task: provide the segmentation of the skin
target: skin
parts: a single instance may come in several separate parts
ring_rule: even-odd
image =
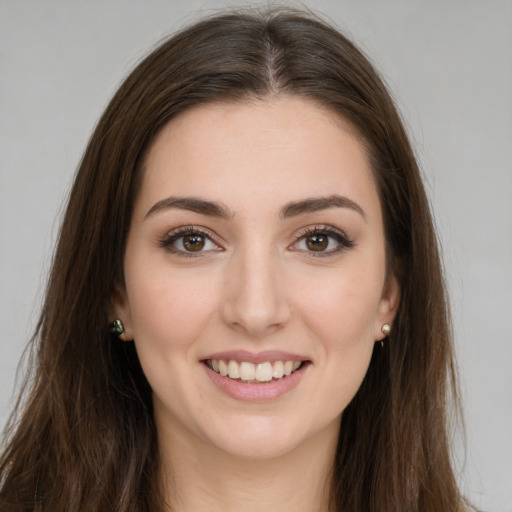
[[[114,313],[125,325],[124,339],[134,339],[143,370],[153,390],[154,410],[162,461],[162,482],[169,488],[168,501],[180,510],[327,510],[330,475],[342,413],[359,388],[367,370],[375,341],[382,339],[381,325],[392,322],[399,303],[399,288],[395,278],[386,274],[385,247],[382,216],[376,185],[362,144],[338,119],[310,101],[297,97],[279,97],[262,100],[203,106],[187,111],[170,122],[158,135],[146,155],[142,185],[134,209],[125,256],[125,285],[114,302]],[[245,350],[256,354],[264,350],[280,350],[299,354],[311,362],[296,387],[277,399],[254,403],[231,398],[212,384],[201,361],[212,353],[227,350]],[[147,214],[159,202],[171,196],[200,198],[222,204],[231,217],[221,218],[180,208],[164,207]],[[363,213],[351,207],[336,206],[283,218],[282,211],[286,204],[311,198],[323,198],[341,195],[359,206]],[[208,234],[204,248],[188,258],[181,239],[174,238],[169,246],[169,234],[184,226],[193,226]],[[312,250],[305,229],[325,230],[327,226],[335,228],[353,243],[347,248],[331,237],[325,250]]]

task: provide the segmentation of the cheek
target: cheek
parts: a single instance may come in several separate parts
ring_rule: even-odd
[[[154,394],[155,404],[166,404],[164,409],[172,410],[176,415],[183,407],[178,404],[186,403],[187,385],[190,381],[190,365],[196,365],[195,342],[208,328],[212,313],[215,309],[213,283],[204,280],[188,277],[186,272],[170,271],[168,266],[162,265],[159,269],[137,266],[137,272],[126,273],[133,279],[125,283],[130,301],[130,307],[134,341],[141,366]]]
[[[371,271],[362,268],[348,271],[341,271],[336,274],[331,274],[315,282],[303,283],[303,288],[311,291],[303,295],[299,304],[304,314],[303,316],[311,331],[315,333],[322,339],[328,350],[345,350],[351,347],[357,348],[361,343],[372,345],[374,341],[373,336],[375,323],[377,316],[381,294],[381,283],[383,278],[378,275],[372,275]]]
[[[374,332],[381,296],[385,268],[377,262],[358,259],[358,264],[347,265],[321,279],[317,276],[316,284],[303,282],[303,286],[315,292],[303,296],[301,304],[303,313],[302,317],[312,338],[320,348],[323,378],[318,384],[319,388],[314,392],[326,396],[328,407],[325,413],[338,414],[349,404],[359,388],[366,374],[374,348]]]
[[[316,299],[309,304],[308,328],[320,342],[325,364],[322,370],[324,379],[319,385],[318,394],[325,395],[328,405],[326,414],[337,415],[343,411],[355,396],[367,372],[374,348],[374,329],[381,290],[376,288],[374,279],[367,279],[368,275],[363,273],[354,273],[330,282]]]
[[[173,351],[185,348],[199,336],[215,308],[214,301],[214,284],[207,280],[203,280],[196,277],[191,279],[186,272],[164,269],[160,271],[153,269],[144,269],[132,273],[133,281],[127,283],[127,292],[130,299],[130,308],[134,337],[138,346],[149,345],[158,347],[163,351]]]

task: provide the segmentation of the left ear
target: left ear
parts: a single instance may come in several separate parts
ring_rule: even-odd
[[[387,324],[392,325],[399,307],[400,299],[400,286],[396,275],[392,272],[388,277],[384,286],[378,310],[375,327],[374,340],[377,341],[382,340],[385,336],[382,331],[382,325]]]
[[[123,341],[133,341],[133,334],[131,314],[130,306],[128,300],[125,289],[120,285],[116,285],[113,295],[110,299],[108,306],[108,312],[109,318],[113,320],[118,319],[120,320],[125,331],[117,337]]]

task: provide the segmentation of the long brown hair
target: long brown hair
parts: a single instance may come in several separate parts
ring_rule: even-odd
[[[401,305],[389,340],[383,349],[377,343],[364,383],[343,414],[332,491],[332,509],[350,512],[437,512],[464,509],[451,466],[447,430],[447,408],[456,391],[449,317],[435,232],[416,160],[392,99],[367,58],[338,31],[312,15],[285,9],[261,13],[231,12],[206,19],[169,38],[138,65],[112,99],[90,139],[72,189],[60,233],[41,317],[33,341],[33,372],[7,430],[8,441],[0,461],[0,506],[7,510],[90,511],[155,511],[163,509],[155,483],[159,464],[150,388],[140,368],[133,345],[120,343],[108,333],[108,305],[117,284],[122,284],[123,254],[134,201],[141,179],[141,159],[157,132],[177,114],[199,104],[283,95],[305,96],[332,111],[350,125],[366,147],[381,197],[390,271],[397,273],[401,287]]]

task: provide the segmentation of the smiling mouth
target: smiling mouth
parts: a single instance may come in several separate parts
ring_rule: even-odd
[[[256,364],[244,361],[239,362],[234,360],[228,360],[207,359],[202,361],[209,368],[218,374],[236,381],[251,384],[266,383],[283,379],[289,376],[301,368],[309,362],[306,361],[294,361],[290,360],[284,361],[269,361]]]

